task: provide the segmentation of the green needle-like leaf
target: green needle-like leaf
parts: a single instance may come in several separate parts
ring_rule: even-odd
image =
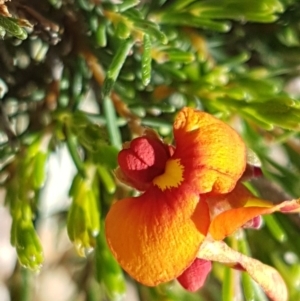
[[[108,97],[110,93],[116,80],[123,65],[134,43],[135,42],[131,39],[127,39],[120,45],[108,69],[105,79],[102,94],[104,100],[107,95]]]
[[[38,152],[38,153],[34,159],[33,168],[33,187],[36,189],[38,189],[42,187],[45,182],[46,178],[46,170],[45,172],[47,157],[48,159],[48,154],[44,152]]]
[[[99,165],[97,168],[97,170],[102,181],[104,185],[104,186],[108,193],[114,193],[116,189],[116,185],[114,180],[112,176],[108,170],[103,166]]]
[[[222,300],[225,301],[231,301],[233,300],[235,295],[234,284],[234,270],[228,267],[225,267],[224,270],[223,282],[222,289]]]
[[[243,290],[245,301],[255,301],[255,293],[251,277],[246,273],[242,273],[241,278],[243,289]]]
[[[13,18],[5,17],[1,15],[0,16],[0,26],[5,29],[8,33],[22,40],[26,39],[27,38],[27,34],[26,30],[25,30],[17,24],[18,22],[18,20]]]
[[[99,282],[103,284],[110,299],[111,300],[120,300],[124,296],[126,287],[125,286],[125,281],[122,270],[109,250],[105,238],[103,230],[97,237],[97,243],[95,252],[96,274],[96,278]]]
[[[122,141],[119,128],[116,121],[116,114],[114,106],[111,99],[107,96],[103,99],[103,104],[104,112],[106,119],[107,123],[107,127],[111,143],[114,146],[118,149],[121,149],[122,143]]]
[[[140,2],[140,0],[126,0],[122,1],[118,6],[118,10],[121,12],[123,12],[139,4]]]
[[[282,227],[277,220],[275,216],[271,215],[266,215],[265,217],[264,215],[264,220],[266,224],[266,225],[273,236],[277,241],[281,243],[287,240],[287,235]]]
[[[144,34],[143,45],[142,64],[141,66],[142,70],[142,81],[145,86],[146,86],[150,83],[151,77],[151,64],[152,60],[151,55],[151,39],[149,35],[148,34]]]

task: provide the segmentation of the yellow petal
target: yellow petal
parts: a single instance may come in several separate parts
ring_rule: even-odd
[[[198,253],[197,257],[206,260],[215,261],[231,266],[238,266],[247,272],[262,288],[265,292],[268,297],[273,301],[288,301],[288,295],[286,286],[282,278],[278,272],[273,268],[264,264],[259,261],[252,258],[246,256],[234,250],[227,246],[224,242],[220,241],[205,241],[202,245]]]
[[[243,173],[246,165],[246,149],[244,143],[236,132],[228,125],[209,114],[189,108],[184,108],[177,116],[174,125],[174,135],[176,143],[176,149],[172,158],[181,160],[181,163],[188,172],[186,179],[200,194],[211,192],[217,194],[230,192],[235,187],[236,183]]]

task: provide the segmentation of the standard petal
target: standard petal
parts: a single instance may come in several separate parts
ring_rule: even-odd
[[[246,271],[263,289],[269,298],[273,301],[288,301],[288,295],[286,286],[282,278],[278,272],[273,268],[264,264],[259,261],[246,256],[234,250],[227,246],[224,242],[220,241],[205,241],[202,245],[198,253],[197,257],[203,259],[211,261],[216,261],[233,267],[238,266],[242,270]]]
[[[185,179],[201,194],[211,192],[217,194],[230,192],[234,187],[236,183],[243,173],[246,165],[246,149],[244,143],[236,132],[229,126],[223,122],[206,113],[189,108],[184,108],[177,116],[174,125],[174,135],[176,143],[176,149],[173,158],[181,160],[181,163],[188,172]]]
[[[121,266],[134,278],[145,285],[152,286],[174,279],[182,273],[184,269],[192,263],[199,247],[206,234],[208,228],[209,218],[204,219],[206,226],[204,227],[197,224],[190,218],[194,212],[200,198],[195,194],[188,194],[185,190],[176,189],[175,194],[173,190],[162,191],[155,187],[153,187],[139,197],[125,199],[117,202],[113,205],[106,218],[106,235],[109,247]],[[199,230],[204,229],[206,233],[201,233]]]

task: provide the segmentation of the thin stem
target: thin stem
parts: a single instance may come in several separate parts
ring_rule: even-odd
[[[22,281],[21,288],[21,300],[19,301],[29,301],[33,299],[31,297],[32,293],[32,287],[31,274],[30,270],[29,270],[25,268],[21,268],[21,277]]]

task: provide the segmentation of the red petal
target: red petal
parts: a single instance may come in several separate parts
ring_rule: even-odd
[[[193,292],[194,292],[201,288],[204,284],[209,273],[210,273],[212,265],[210,261],[205,260],[197,258],[196,258],[190,267],[185,270],[177,279],[182,286],[187,290]]]
[[[169,157],[169,150],[167,146],[163,142],[156,138],[143,136],[135,139],[131,142],[129,148],[120,151],[118,157],[118,162],[123,173],[125,177],[129,179],[126,184],[129,182],[133,183],[137,183],[133,186],[138,189],[145,186],[149,185],[154,178],[164,172],[166,162]]]

